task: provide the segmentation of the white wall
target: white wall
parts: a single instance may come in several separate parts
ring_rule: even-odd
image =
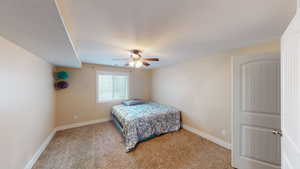
[[[1,37],[0,38],[0,77],[1,81],[0,86],[0,169],[21,169],[25,167],[26,163],[30,160],[51,131],[54,127],[54,117],[55,93],[53,87],[52,66],[47,63],[39,57],[35,56],[21,48]]]
[[[247,48],[233,50],[229,52],[221,53],[210,56],[206,56],[184,61],[178,64],[163,68],[155,69],[152,72],[152,100],[177,107],[182,111],[183,124],[187,125],[200,131],[223,140],[229,144],[231,141],[231,81],[231,56],[248,55],[267,52],[279,52],[279,41],[273,41],[268,43],[255,45]],[[221,131],[226,131],[224,136]]]

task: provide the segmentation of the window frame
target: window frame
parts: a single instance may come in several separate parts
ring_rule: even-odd
[[[124,100],[129,99],[130,91],[130,73],[128,72],[111,71],[98,71],[97,69],[96,74],[96,103],[102,103],[115,102],[119,102]],[[112,75],[119,76],[117,75],[122,76],[127,76],[128,80],[126,81],[128,82],[127,85],[127,98],[123,99],[119,99],[105,100],[100,100],[99,89],[99,76],[102,75]]]

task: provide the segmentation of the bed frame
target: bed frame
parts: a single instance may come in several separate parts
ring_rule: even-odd
[[[123,126],[122,125],[116,117],[111,113],[111,118],[118,131],[120,132],[123,137],[124,137]]]

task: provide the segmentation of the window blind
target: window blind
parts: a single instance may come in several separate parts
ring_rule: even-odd
[[[98,77],[98,101],[102,102],[103,101],[121,100],[128,99],[128,75],[124,75],[104,74],[99,74]]]

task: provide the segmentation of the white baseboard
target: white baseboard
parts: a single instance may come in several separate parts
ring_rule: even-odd
[[[231,150],[231,145],[230,143],[226,143],[226,142],[216,137],[200,131],[196,129],[189,126],[183,124],[183,128],[202,137],[223,147],[227,149]]]
[[[89,121],[64,125],[57,127],[54,129],[53,130],[42,144],[37,151],[33,156],[31,160],[27,163],[24,169],[31,169],[38,159],[42,153],[46,148],[54,136],[57,131],[59,131],[73,128],[80,127],[93,124],[105,122],[110,121],[110,119],[108,118],[106,119],[101,119]]]
[[[80,127],[84,126],[89,125],[100,123],[110,121],[110,119],[108,118],[104,118],[106,119],[100,119],[88,121],[76,123],[65,125],[60,126],[56,127],[56,131],[59,131],[68,129]]]
[[[24,169],[31,169],[38,159],[42,153],[46,148],[54,136],[56,132],[55,128],[48,136],[36,152],[33,156],[31,160],[27,163]]]

